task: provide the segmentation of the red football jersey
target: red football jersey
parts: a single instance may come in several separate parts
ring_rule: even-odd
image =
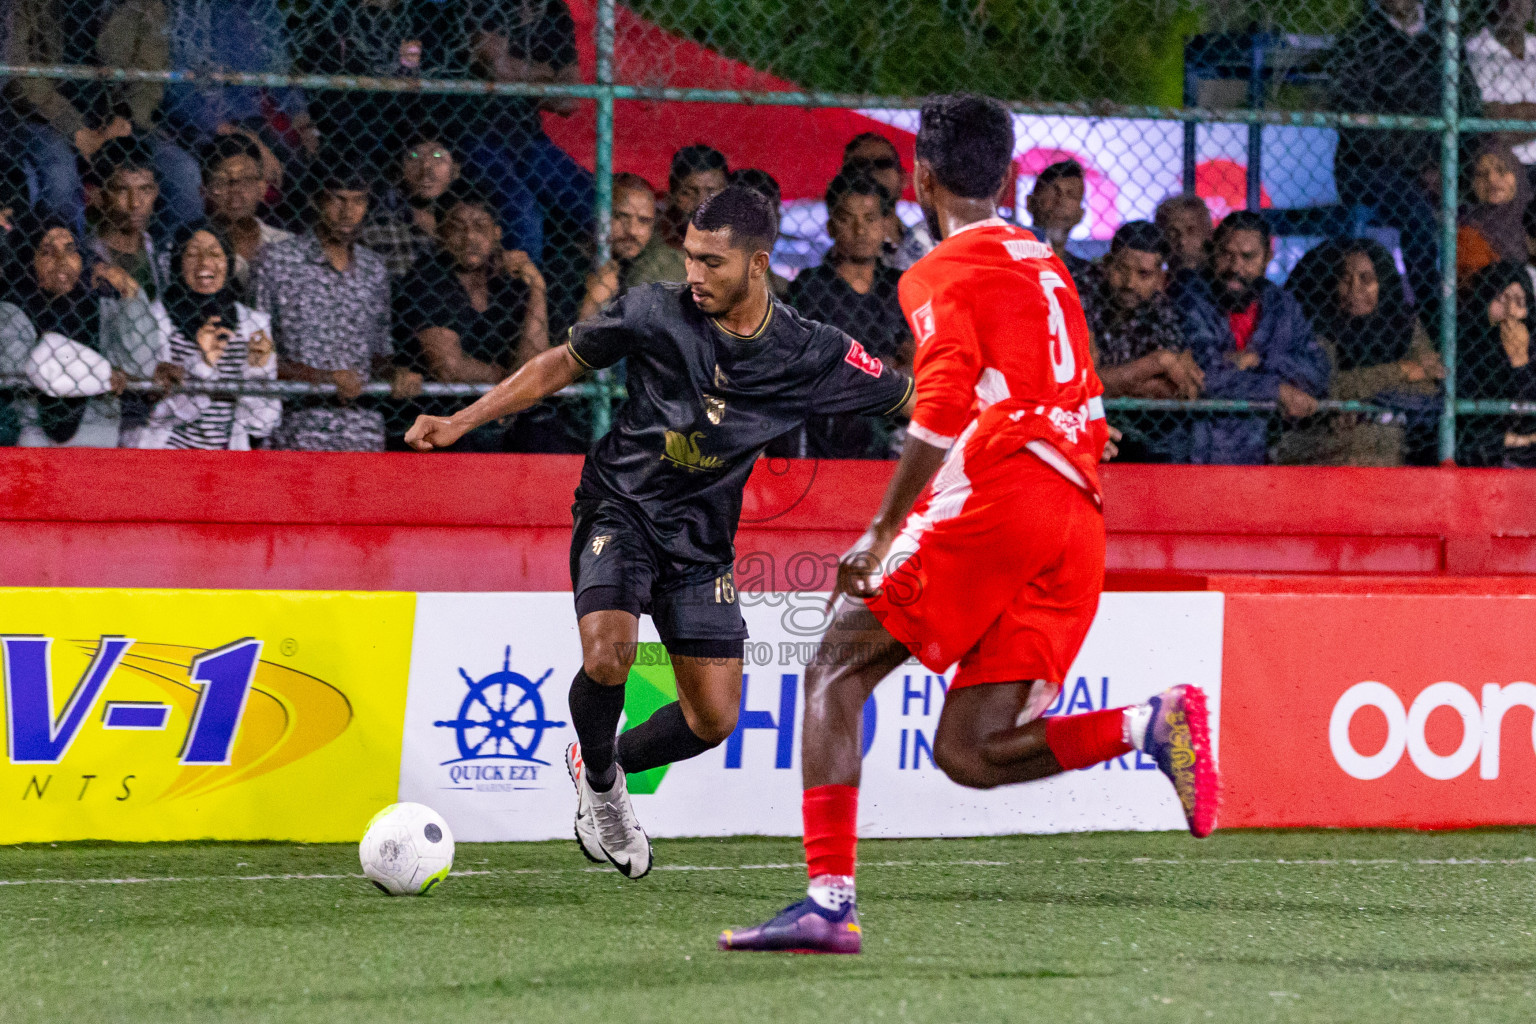
[[[1050,247],[1025,230],[995,218],[970,225],[946,239],[901,276],[898,295],[917,342],[915,369],[917,400],[909,431],[912,437],[940,447],[963,444],[964,465],[978,471],[1025,446],[1100,501],[1098,470],[1107,436],[1101,385],[1092,363],[1088,328],[1072,276]]]

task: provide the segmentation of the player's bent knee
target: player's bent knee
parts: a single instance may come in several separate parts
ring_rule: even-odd
[[[590,678],[602,685],[617,686],[625,683],[635,659],[634,644],[621,642],[599,642],[583,654],[583,669]]]
[[[690,730],[702,741],[708,744],[712,748],[722,743],[735,731],[739,708],[735,705],[715,709],[705,709],[684,714]]]
[[[983,789],[995,788],[1000,782],[975,750],[953,743],[936,742],[933,753],[935,764],[955,783],[968,788]]]

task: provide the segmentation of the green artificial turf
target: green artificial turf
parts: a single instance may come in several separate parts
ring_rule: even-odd
[[[484,1022],[943,1021],[1487,1022],[1536,1020],[1536,831],[1453,833],[1221,833],[1202,844],[1175,834],[1106,834],[973,840],[864,842],[860,880],[865,953],[857,958],[722,954],[713,947],[718,929],[760,920],[800,894],[799,860],[798,842],[760,839],[657,841],[658,870],[640,883],[588,867],[571,844],[461,845],[455,875],[428,898],[386,898],[360,878],[353,847],[264,844],[62,845],[0,850],[0,1021],[253,1021]]]

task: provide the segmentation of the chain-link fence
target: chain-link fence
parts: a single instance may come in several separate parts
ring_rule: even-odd
[[[805,315],[835,324],[898,366],[913,358],[895,282],[933,243],[910,188],[918,96],[963,89],[1006,98],[1016,115],[1016,175],[999,197],[1000,215],[1032,227],[1064,254],[1083,298],[1125,458],[1177,462],[1524,465],[1536,459],[1536,390],[1529,365],[1536,227],[1528,163],[1536,163],[1536,52],[1530,0],[1241,3],[1228,0],[731,0],[645,0],[623,7],[608,0],[4,0],[6,98],[0,166],[7,271],[0,288],[0,443],[377,449],[395,447],[416,413],[445,411],[482,392],[628,287],[685,276],[680,239],[693,208],[733,180],[767,191],[782,207],[772,286]],[[464,438],[466,450],[578,451],[607,428],[623,389],[622,368],[597,374],[533,410]],[[900,425],[839,417],[775,442],[771,454],[887,458],[900,446]]]

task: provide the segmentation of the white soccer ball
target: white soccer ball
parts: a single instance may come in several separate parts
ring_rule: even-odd
[[[360,845],[360,860],[365,875],[380,889],[389,895],[425,895],[447,876],[451,868],[454,854],[454,841],[446,821],[428,806],[405,802],[390,805],[382,810],[369,822]]]

